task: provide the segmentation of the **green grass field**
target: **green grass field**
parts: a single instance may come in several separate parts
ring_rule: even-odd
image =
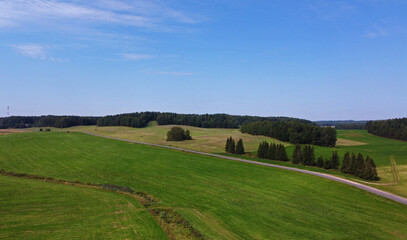
[[[1,186],[0,191],[0,239],[166,239],[165,233],[146,209],[141,206],[138,201],[127,196],[95,189],[51,183],[28,179],[24,179],[0,175]]]
[[[162,205],[171,207],[182,214],[201,232],[209,239],[379,239],[407,239],[407,210],[406,206],[346,185],[308,175],[260,166],[152,147],[101,138],[73,132],[34,132],[4,135],[0,137],[0,168],[10,171],[34,174],[62,179],[104,184],[108,183],[124,186],[143,191],[160,199]],[[1,232],[6,236],[14,235],[12,228],[4,227]],[[18,219],[19,212],[8,215],[7,219]],[[1,226],[8,226],[7,220],[1,217]],[[1,202],[8,201],[7,195],[2,193]],[[56,234],[52,230],[44,236]],[[37,219],[46,218],[46,214],[41,215]],[[22,199],[24,205],[29,199]],[[78,201],[72,196],[72,202]],[[9,205],[18,204],[10,201]],[[69,194],[65,198],[71,198]]]
[[[181,127],[190,130],[194,139],[192,141],[174,142],[166,142],[166,133],[173,125],[159,126],[153,122],[149,127],[139,129],[126,127],[109,127],[81,126],[70,128],[68,130],[77,131],[85,131],[101,135],[151,143],[174,146],[189,149],[213,153],[224,153],[224,146],[227,138],[231,136],[236,139],[242,138],[245,145],[245,149],[248,153],[242,156],[253,160],[257,160],[256,153],[259,143],[263,141],[282,143],[280,141],[262,136],[255,136],[247,134],[243,134],[237,129],[209,129],[186,126]],[[334,150],[338,151],[341,160],[346,152],[353,152],[368,155],[374,159],[378,167],[378,173],[381,178],[380,183],[386,184],[394,182],[394,175],[391,169],[390,157],[397,162],[397,169],[401,179],[394,185],[374,186],[388,191],[407,197],[407,142],[383,138],[369,134],[364,130],[337,130],[338,136],[338,143],[336,148],[321,147],[315,146],[315,153],[316,157],[321,155],[326,158],[330,158]],[[287,152],[290,158],[293,152],[294,146],[287,143],[283,143],[287,148]],[[304,167],[310,170],[328,172],[318,168]],[[55,131],[67,131],[67,129],[52,129]],[[294,165],[294,166],[303,168],[302,166]],[[338,172],[330,172],[341,175]],[[352,177],[343,175],[341,176]],[[288,164],[280,163],[286,165]]]

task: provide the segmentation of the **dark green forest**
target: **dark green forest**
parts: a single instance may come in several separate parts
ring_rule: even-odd
[[[73,126],[84,125],[96,125],[98,117],[91,117],[69,116],[57,116],[49,115],[47,116],[13,116],[4,118],[0,118],[0,129],[13,128],[19,128],[42,127],[51,127],[64,128]]]
[[[372,134],[383,137],[407,141],[407,118],[398,118],[400,119],[395,119],[376,121],[371,121],[367,122],[366,127],[367,131]]]
[[[336,129],[329,127],[320,127],[313,123],[309,123],[297,121],[280,121],[276,122],[268,121],[259,121],[257,122],[247,122],[242,124],[241,129],[242,133],[248,133],[254,135],[262,135],[278,139],[282,141],[289,142],[295,144],[309,144],[323,146],[334,147],[336,143]]]
[[[249,122],[266,120],[271,121],[297,121],[307,123],[311,122],[307,120],[285,117],[267,117],[245,116],[222,114],[185,114],[171,113],[149,112],[141,112],[139,113],[134,113],[114,115],[106,116],[99,119],[97,123],[98,126],[125,126],[143,128],[149,123],[147,122],[156,120],[159,125],[185,125],[206,128],[237,128],[245,122]]]

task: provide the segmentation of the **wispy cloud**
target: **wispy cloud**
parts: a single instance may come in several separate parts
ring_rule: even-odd
[[[385,30],[381,27],[376,26],[371,30],[367,31],[365,34],[366,37],[370,38],[374,38],[387,36],[387,31]]]
[[[175,72],[168,71],[170,72],[166,71],[161,71],[163,72],[148,72],[148,74],[155,75],[164,75],[181,76],[187,76],[194,75],[197,73],[189,72],[185,72],[173,71]]]
[[[107,1],[107,0],[84,1],[70,0],[72,1],[49,0],[4,0],[0,2],[0,26],[6,26],[11,24],[16,25],[27,23],[34,23],[38,24],[45,23],[49,24],[48,20],[59,21],[68,21],[73,24],[77,21],[82,24],[91,23],[96,23],[105,24],[107,23],[146,28],[157,30],[165,30],[171,22],[180,23],[195,23],[196,19],[182,12],[178,11],[166,6],[164,2],[141,0],[137,0],[129,2],[125,2],[116,0]]]
[[[47,51],[51,48],[50,47],[42,45],[36,44],[18,44],[10,46],[19,54],[23,56],[29,57],[34,59],[38,59],[51,61],[56,62],[68,62],[68,60],[49,56]]]
[[[153,55],[147,54],[135,54],[125,53],[127,54],[122,54],[122,56],[124,59],[131,60],[140,60],[153,59],[154,57]]]
[[[357,8],[355,4],[354,5],[351,1],[333,0],[318,0],[314,1],[311,1],[306,3],[309,9],[316,14],[322,19],[330,21],[333,20],[340,18],[349,14],[353,12]]]
[[[35,44],[22,44],[18,45],[12,45],[13,49],[20,54],[24,56],[25,56],[37,59],[45,59],[46,57],[46,51],[47,47]]]

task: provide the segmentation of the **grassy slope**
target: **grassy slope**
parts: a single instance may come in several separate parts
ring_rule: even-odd
[[[166,142],[166,133],[175,125],[170,125],[158,126],[154,125],[145,128],[115,127],[78,126],[70,128],[72,130],[79,130],[86,131],[101,135],[118,137],[120,138],[156,144],[168,145],[205,152],[218,153],[224,152],[225,143],[227,138],[231,136],[237,140],[242,137],[247,151],[256,151],[258,147],[259,143],[266,140],[270,142],[282,143],[286,145],[291,145],[277,140],[262,136],[255,136],[248,134],[243,134],[237,129],[202,128],[187,126],[180,126],[186,129],[190,130],[193,140],[180,142]]]
[[[372,135],[368,133],[364,130],[337,130],[338,134],[338,138],[343,139],[347,139],[364,143],[366,143],[365,145],[353,146],[338,146],[336,149],[342,157],[346,151],[358,153],[360,152],[365,155],[369,155],[371,157],[375,160],[377,166],[390,166],[390,156],[394,155],[396,162],[400,165],[407,164],[407,142],[389,139],[376,136]],[[317,147],[316,153],[324,153],[327,155],[331,154],[331,149]],[[325,153],[328,151],[330,153]]]
[[[126,196],[94,189],[38,181],[5,176],[0,176],[1,187],[0,192],[0,239],[95,239],[166,239],[166,235],[150,214],[135,200]]]
[[[251,152],[256,152],[259,143],[266,140],[270,142],[283,143],[277,140],[261,136],[255,136],[247,134],[243,134],[237,129],[208,129],[186,126],[180,126],[186,129],[189,129],[194,140],[179,142],[169,142],[165,141],[167,132],[173,125],[167,125],[165,126],[151,126],[141,129],[125,127],[108,127],[82,126],[70,128],[72,130],[79,130],[107,136],[112,136],[120,138],[158,144],[169,145],[206,152],[217,153],[223,153],[226,140],[230,135],[236,139],[242,138],[244,142],[246,151]],[[400,141],[378,137],[367,133],[365,130],[337,130],[338,134],[338,139],[347,146],[340,145],[335,148],[320,147],[316,146],[316,155],[322,155],[327,158],[331,156],[333,150],[337,150],[342,157],[346,151],[357,153],[360,152],[373,158],[378,166],[390,166],[390,156],[394,155],[396,162],[401,165],[407,163],[407,142]],[[291,155],[294,147],[290,144],[284,143],[287,147],[288,154]],[[348,143],[342,140],[350,140]],[[351,145],[359,143],[363,145]],[[66,132],[66,129],[61,130]]]
[[[246,151],[250,152],[244,156],[256,161],[256,151],[259,143],[263,141],[281,143],[280,141],[262,136],[254,136],[247,134],[242,134],[238,129],[208,129],[185,126],[181,126],[190,130],[194,140],[190,141],[176,142],[169,142],[165,141],[166,132],[173,126],[158,126],[154,125],[145,128],[139,129],[124,127],[106,127],[84,126],[74,127],[70,130],[77,130],[86,131],[102,135],[152,143],[156,143],[207,152],[216,153],[223,153],[225,141],[231,135],[234,139],[242,138],[245,144]],[[330,158],[333,150],[338,150],[341,159],[346,152],[353,152],[371,156],[375,161],[378,166],[378,173],[381,178],[380,182],[385,183],[393,182],[393,175],[390,165],[390,157],[393,156],[397,163],[401,179],[397,185],[383,186],[376,187],[407,197],[407,142],[400,141],[378,137],[370,134],[363,130],[337,130],[338,134],[339,144],[335,149],[331,148],[315,146],[315,152],[316,156],[322,155],[326,158]],[[286,143],[285,143],[289,157],[291,157],[294,146]],[[309,168],[305,168],[316,171],[329,172],[318,168]],[[66,129],[54,129],[57,131],[66,131]],[[280,163],[284,165],[288,164]],[[298,167],[303,167],[294,165]]]
[[[402,205],[345,185],[312,176],[259,166],[151,147],[100,138],[77,133],[43,133],[45,132],[0,135],[0,168],[10,171],[23,172],[70,180],[99,183],[109,183],[128,186],[151,194],[183,214],[201,231],[208,237],[217,239],[230,238],[260,239],[269,238],[292,239],[363,239],[402,239],[407,237],[407,230],[404,225],[407,220],[407,208]]]

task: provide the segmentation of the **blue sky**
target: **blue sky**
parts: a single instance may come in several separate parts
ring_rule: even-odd
[[[186,113],[224,113],[246,115],[301,117],[312,120],[379,119],[407,116],[407,2],[402,0],[352,0],[348,1],[320,0],[303,1],[219,0],[150,1],[146,0],[97,0],[93,1],[65,0],[0,0],[0,116],[5,116],[8,105],[12,115],[41,115],[45,114],[102,115],[141,111],[156,111]]]

